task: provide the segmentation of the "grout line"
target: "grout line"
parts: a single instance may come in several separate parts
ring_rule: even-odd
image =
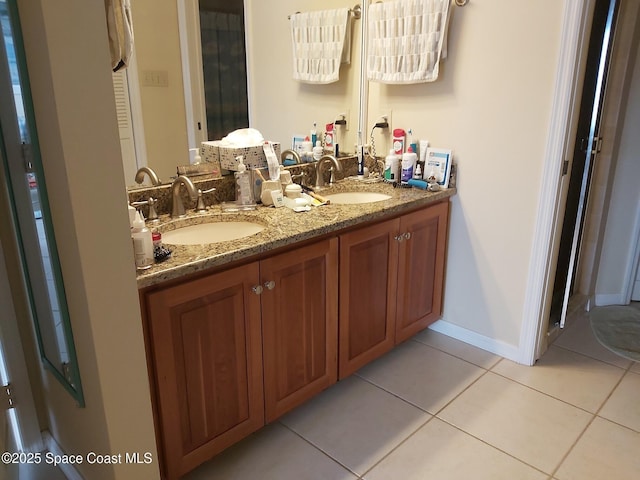
[[[285,424],[280,420],[276,421],[278,423],[308,444],[334,462],[338,464],[346,470],[354,475],[359,479],[361,478],[359,474],[355,472],[338,460],[330,455],[329,453],[324,451],[324,450],[302,435]]]
[[[360,479],[362,479],[376,467],[381,463],[401,446],[405,443],[412,437],[421,429],[435,418],[432,414],[427,420],[412,432],[397,445],[386,454],[367,470],[363,473]]]
[[[471,433],[466,431],[460,427],[443,418],[435,416],[437,419],[463,433],[475,439],[493,449],[500,452],[522,464],[526,465],[535,470],[549,476],[550,479],[554,476],[548,473],[533,465],[517,457],[513,454],[506,451]]]
[[[409,340],[424,346],[426,346],[438,351],[446,354],[482,369],[489,370],[502,360],[505,358],[490,352],[488,352],[470,344],[464,344],[470,347],[478,349],[488,353],[496,357],[496,361],[488,367],[482,366],[468,360],[451,352],[444,349],[424,342],[414,337]],[[448,337],[455,341],[465,343],[452,337]]]
[[[515,383],[530,390],[534,391],[555,400],[577,409],[582,411],[591,415],[595,415],[595,413],[584,408],[573,404],[565,400],[556,397],[546,392],[537,389],[531,386],[518,381],[497,372],[492,371],[490,372],[507,380]]]
[[[586,432],[592,424],[595,419],[598,415],[592,414],[592,418],[587,424],[563,456],[552,472],[551,476],[554,477],[558,471],[583,437]]]
[[[554,347],[573,353],[583,356],[590,359],[598,361],[607,365],[613,366],[621,369],[626,370],[630,369],[633,365],[633,360],[630,360],[631,363],[626,367],[621,367],[615,364],[588,354],[578,351],[574,350],[571,348],[553,343],[553,344],[549,345],[549,348]],[[625,356],[620,358],[626,358]]]

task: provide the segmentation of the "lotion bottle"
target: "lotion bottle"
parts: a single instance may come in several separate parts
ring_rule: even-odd
[[[145,225],[144,220],[140,214],[140,212],[136,212],[131,230],[131,234],[133,245],[136,269],[143,270],[150,268],[154,261],[154,253],[152,235],[150,230]]]
[[[234,174],[236,181],[236,203],[239,205],[250,205],[254,203],[253,192],[251,186],[251,173],[246,168],[243,162],[243,157],[238,155],[237,159],[238,161],[237,170]]]
[[[415,166],[417,159],[417,155],[413,151],[412,147],[410,145],[407,151],[402,156],[401,184],[402,185],[407,185],[409,180],[413,178],[413,174]]]
[[[398,158],[393,147],[385,159],[384,181],[391,183],[397,181],[398,167]]]

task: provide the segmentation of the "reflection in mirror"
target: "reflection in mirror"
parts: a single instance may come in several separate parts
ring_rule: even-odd
[[[201,56],[196,59],[196,72],[192,67],[191,74],[196,75],[201,71],[203,72],[207,139],[220,139],[233,130],[249,126],[244,15],[243,0],[199,0],[199,7],[201,47]]]
[[[84,402],[63,282],[52,224],[34,120],[25,60],[18,20],[15,0],[0,0],[0,97],[0,149],[2,164],[4,187],[9,193],[9,209],[13,215],[12,229],[13,243],[17,244],[21,259],[26,287],[42,360],[47,367],[83,407]]]
[[[200,86],[183,64],[187,51],[182,46],[190,42],[200,46],[200,4],[199,0],[180,0],[160,2],[153,0],[137,0],[131,4],[135,42],[134,61],[125,71],[129,78],[131,98],[133,138],[147,150],[141,155],[136,145],[131,173],[125,175],[126,185],[135,187],[133,177],[138,167],[145,165],[153,168],[165,183],[176,175],[176,166],[190,164],[189,149],[206,140],[217,140],[236,128],[248,126],[258,129],[266,139],[281,143],[283,150],[292,147],[292,137],[309,135],[314,123],[321,132],[325,125],[336,120],[345,112],[347,125],[339,128],[338,140],[343,152],[353,152],[356,140],[360,101],[359,88],[361,20],[351,22],[351,63],[341,64],[339,82],[321,85],[307,84],[293,80],[291,33],[289,17],[291,13],[353,7],[351,0],[312,0],[301,2],[290,0],[275,0],[267,2],[259,0],[238,1],[232,12],[238,12],[243,2],[247,78],[237,73],[232,75],[236,89],[245,90],[249,100],[247,117],[236,116],[234,125],[224,125],[219,133],[209,133],[203,125],[216,123],[203,114],[198,116],[196,106],[205,104],[204,72],[200,66]],[[185,91],[191,91],[193,101],[185,101]],[[244,55],[235,51],[234,57],[240,60]],[[201,63],[204,51],[196,56]],[[192,26],[181,29],[180,24]],[[226,68],[220,75],[228,75]]]

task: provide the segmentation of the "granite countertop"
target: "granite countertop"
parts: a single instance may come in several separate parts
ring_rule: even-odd
[[[190,210],[184,219],[171,220],[168,215],[161,216],[159,224],[148,226],[154,230],[170,230],[175,222],[192,224],[223,220],[244,220],[264,225],[265,229],[256,234],[236,240],[202,245],[164,245],[172,250],[172,256],[164,262],[156,264],[147,270],[138,273],[137,284],[140,289],[153,286],[179,277],[261,254],[275,249],[334,232],[373,220],[396,216],[401,213],[445,199],[457,193],[455,187],[436,192],[428,192],[414,188],[397,188],[385,183],[368,183],[351,178],[347,178],[318,193],[325,194],[352,191],[382,192],[391,195],[390,199],[371,203],[344,205],[331,204],[314,207],[309,211],[297,213],[286,207],[277,208],[260,206],[255,211],[237,212],[223,212],[220,205],[209,207],[206,213],[195,213]]]

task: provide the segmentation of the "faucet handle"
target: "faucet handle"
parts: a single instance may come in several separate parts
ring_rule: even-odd
[[[155,206],[156,201],[150,196],[149,199],[145,201],[132,202],[131,205],[137,208],[147,205],[149,206],[149,211],[146,220],[156,222],[154,221],[158,221],[158,215]]]
[[[206,205],[203,198],[203,194],[211,193],[212,192],[216,190],[216,188],[214,187],[207,190],[202,190],[198,189],[198,194],[197,205],[195,211],[201,213],[206,211]]]

